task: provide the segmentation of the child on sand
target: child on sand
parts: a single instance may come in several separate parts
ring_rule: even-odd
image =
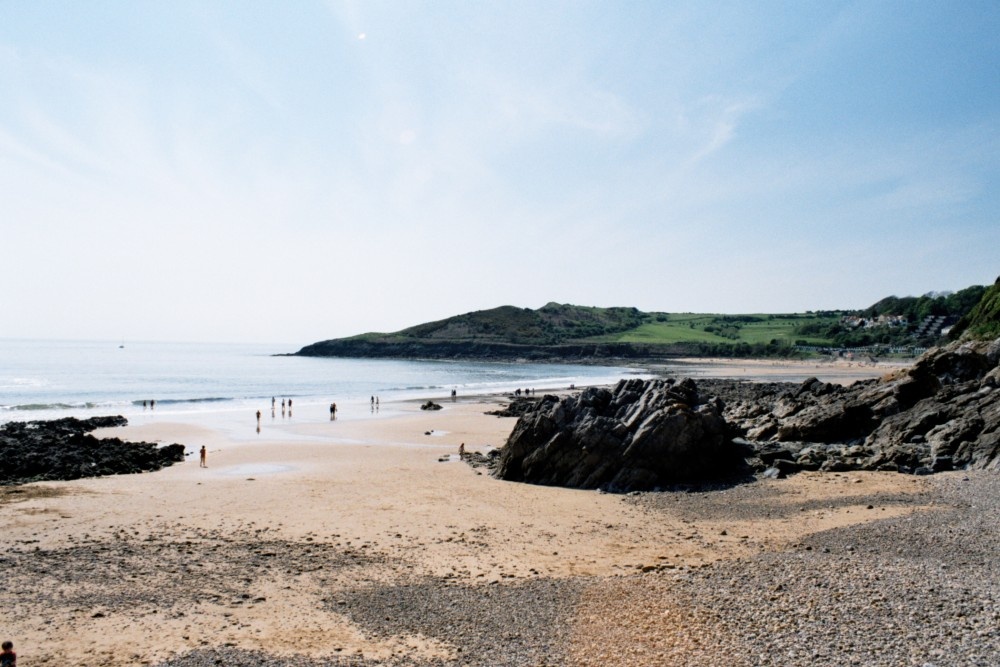
[[[13,650],[13,643],[10,641],[4,641],[0,647],[3,651],[0,651],[0,667],[16,667],[16,654]]]

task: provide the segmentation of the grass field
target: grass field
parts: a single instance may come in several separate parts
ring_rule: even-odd
[[[593,338],[591,342],[619,342],[660,344],[690,342],[719,343],[768,343],[775,341],[792,344],[801,341],[811,345],[822,345],[831,343],[827,339],[796,334],[796,329],[803,325],[818,322],[831,325],[837,321],[836,317],[822,317],[811,314],[767,314],[727,315],[696,313],[652,314],[650,321],[626,332]]]
[[[364,334],[351,339],[375,342],[408,341],[419,339],[430,341],[495,341],[518,344],[543,345],[558,343],[618,343],[660,345],[681,344],[734,346],[738,344],[766,346],[774,342],[780,346],[800,344],[823,346],[833,342],[820,336],[798,333],[804,325],[817,324],[810,331],[825,331],[840,320],[840,313],[756,314],[729,315],[706,313],[646,313],[630,308],[593,308],[551,303],[536,311],[508,306],[465,314],[439,321],[427,323],[389,334]]]

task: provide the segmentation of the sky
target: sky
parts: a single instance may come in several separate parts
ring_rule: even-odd
[[[207,2],[0,0],[0,338],[85,339],[304,344],[371,331],[388,331],[502,305],[536,308],[554,302],[669,312],[766,313],[865,307],[888,295],[911,296],[993,283],[1000,272],[1000,8],[996,1],[585,2],[575,1]]]

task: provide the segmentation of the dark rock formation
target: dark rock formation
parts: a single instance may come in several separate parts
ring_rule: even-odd
[[[526,360],[541,362],[565,361],[576,362],[606,362],[613,359],[637,360],[664,359],[697,353],[693,346],[682,344],[588,343],[543,345],[471,340],[442,341],[413,339],[375,341],[359,339],[338,339],[318,342],[302,348],[292,356],[361,358],[484,360],[511,361]]]
[[[924,474],[955,469],[1000,470],[1000,339],[990,342],[967,342],[929,351],[910,368],[883,379],[862,381],[845,388],[811,378],[800,384],[751,383],[726,380],[674,381],[623,380],[612,390],[594,388],[564,399],[546,395],[535,406],[517,406],[522,414],[494,466],[494,475],[502,479],[551,485],[624,491],[734,478],[745,466],[774,478],[802,471],[880,470]]]
[[[508,405],[504,408],[492,411],[487,411],[486,414],[502,417],[519,417],[535,408],[538,403],[538,399],[533,397],[513,397]]]
[[[97,417],[84,420],[69,418],[49,421],[11,422],[0,426],[0,486],[46,480],[67,480],[106,475],[135,473],[157,470],[184,459],[184,445],[176,444],[161,447],[155,444],[125,442],[117,438],[97,439],[89,433],[95,429],[125,425],[127,421],[123,416]]]
[[[755,444],[758,456],[754,467],[763,470],[779,459],[787,462],[782,470],[893,470],[922,474],[959,468],[1000,470],[1000,339],[992,342],[968,342],[930,350],[909,369],[879,380],[862,381],[847,388],[821,384],[813,378],[800,385],[745,387],[740,398],[729,400],[725,415],[736,432]],[[726,390],[716,386],[717,393],[725,394]],[[781,457],[770,455],[780,449]]]
[[[420,406],[420,409],[425,411],[429,410],[432,411],[441,410],[442,406],[433,402],[429,400]]]
[[[614,389],[590,388],[578,395],[561,399],[545,395],[532,410],[522,415],[502,451],[493,474],[500,479],[579,488],[598,488],[615,491],[644,490],[675,484],[729,479],[739,473],[746,453],[727,436],[726,424],[721,415],[723,404],[717,400],[702,400],[693,381],[649,380],[621,380]]]

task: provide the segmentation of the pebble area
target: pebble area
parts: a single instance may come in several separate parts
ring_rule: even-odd
[[[472,666],[668,666],[839,665],[943,667],[996,666],[1000,650],[1000,474],[981,472],[934,475],[916,496],[872,495],[871,504],[903,503],[934,506],[929,510],[816,533],[787,548],[691,568],[656,568],[620,576],[558,579],[539,577],[514,579],[491,585],[401,576],[350,587],[343,578],[322,598],[328,609],[344,615],[368,637],[422,636],[456,648],[448,659],[346,655],[322,658],[270,654],[236,645],[211,645],[181,652],[154,667],[387,666],[441,667]],[[322,545],[198,535],[181,545],[122,538],[49,551],[24,547],[7,551],[2,558],[7,591],[0,591],[0,606],[8,613],[47,607],[114,614],[140,602],[168,613],[199,601],[182,582],[170,587],[146,567],[182,576],[200,560],[201,598],[239,599],[248,595],[245,584],[280,567],[306,571],[319,565],[344,571],[386,566],[383,556]],[[767,503],[758,484],[707,493],[646,493],[621,499],[655,512],[661,511],[690,520],[754,520],[765,513],[810,511],[811,504]],[[145,579],[159,582],[155,588],[143,587]]]
[[[918,502],[933,503],[933,510],[813,534],[789,551],[765,553],[670,576],[644,575],[624,580],[608,580],[589,592],[582,608],[595,619],[574,639],[571,664],[706,665],[838,665],[946,667],[995,666],[1000,662],[1000,478],[994,472],[934,477]],[[719,516],[718,502],[687,503],[690,518]],[[754,504],[732,504],[729,516],[755,512]],[[644,495],[640,503],[671,503],[668,497]]]

